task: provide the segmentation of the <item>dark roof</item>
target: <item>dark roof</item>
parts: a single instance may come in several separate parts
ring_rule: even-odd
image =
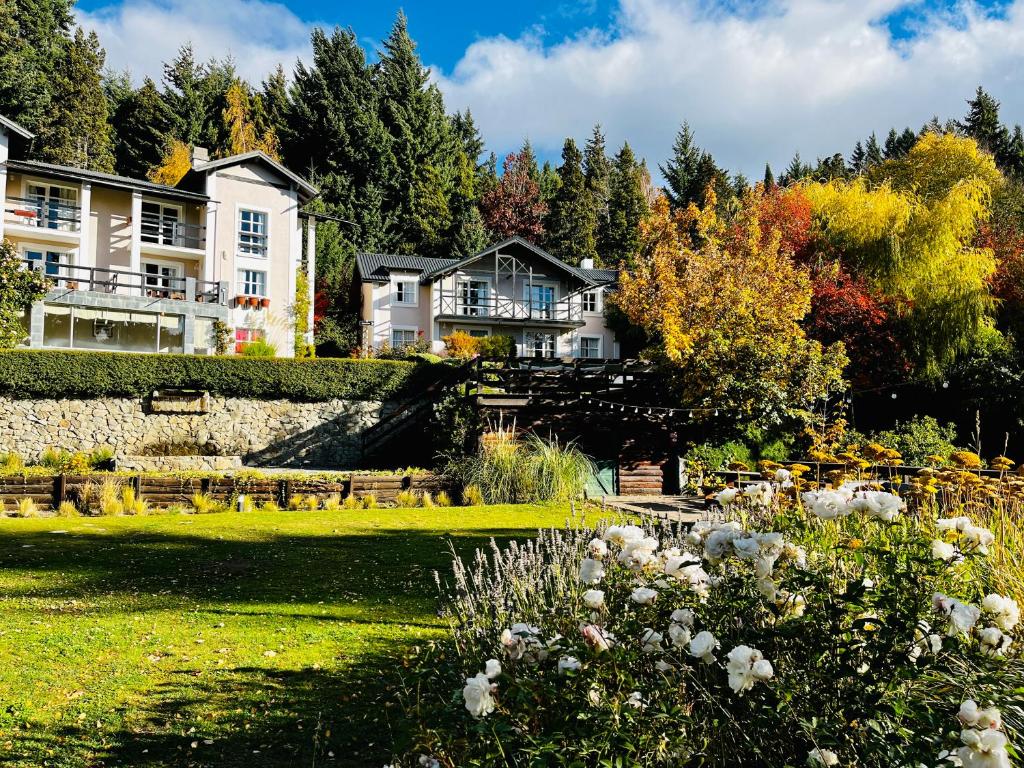
[[[453,271],[478,260],[483,256],[512,244],[517,244],[524,247],[543,259],[582,281],[593,285],[596,281],[586,272],[570,265],[530,242],[518,236],[514,236],[496,244],[490,246],[476,254],[457,260],[440,260],[446,262],[422,276],[421,280],[430,280],[442,274]]]
[[[613,269],[587,269],[579,268],[578,271],[588,276],[594,283],[609,283],[618,281],[618,271]]]
[[[431,272],[447,265],[458,263],[456,259],[444,259],[424,257],[412,255],[365,253],[358,253],[356,257],[358,273],[362,281],[383,281],[388,279],[389,270],[395,270],[417,272]]]
[[[88,181],[104,186],[121,189],[142,191],[168,197],[200,203],[209,201],[209,197],[201,193],[188,191],[147,181],[90,170],[29,160],[8,160],[6,165],[11,169],[23,172],[43,174],[53,177],[78,181]]]

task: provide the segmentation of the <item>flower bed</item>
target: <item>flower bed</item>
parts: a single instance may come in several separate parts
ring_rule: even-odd
[[[471,566],[455,562],[455,579],[444,600],[453,638],[420,655],[405,703],[420,729],[417,753],[404,764],[471,765],[762,765],[953,766],[1008,767],[1022,726],[1024,670],[1013,635],[1019,619],[1017,602],[996,588],[1006,582],[1002,538],[936,492],[899,497],[869,479],[810,485],[787,469],[776,478],[719,494],[728,522],[699,524],[692,530],[617,525],[546,532],[537,542],[479,554]]]

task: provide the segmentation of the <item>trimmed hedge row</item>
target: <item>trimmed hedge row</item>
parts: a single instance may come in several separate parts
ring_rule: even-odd
[[[365,359],[286,359],[144,354],[52,350],[0,350],[0,394],[11,397],[32,398],[142,396],[157,390],[173,388],[204,390],[215,395],[317,402],[336,398],[354,400],[384,400],[410,394],[427,385],[439,375],[439,366],[423,363]]]

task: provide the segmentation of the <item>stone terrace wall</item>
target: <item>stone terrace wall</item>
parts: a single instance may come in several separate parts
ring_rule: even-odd
[[[153,413],[144,398],[52,399],[15,399],[0,397],[0,451],[15,451],[28,460],[35,460],[48,447],[72,451],[87,451],[100,446],[111,446],[118,457],[143,455],[198,454],[241,457],[246,465],[330,468],[356,468],[361,458],[361,432],[378,422],[383,404],[376,402],[336,400],[312,403],[212,396],[206,413]]]

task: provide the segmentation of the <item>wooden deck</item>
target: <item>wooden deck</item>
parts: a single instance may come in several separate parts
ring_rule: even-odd
[[[644,496],[607,496],[602,499],[604,506],[629,514],[639,515],[676,523],[692,524],[699,521],[708,519],[711,511],[707,506],[704,499],[696,496],[658,496],[646,495]]]

